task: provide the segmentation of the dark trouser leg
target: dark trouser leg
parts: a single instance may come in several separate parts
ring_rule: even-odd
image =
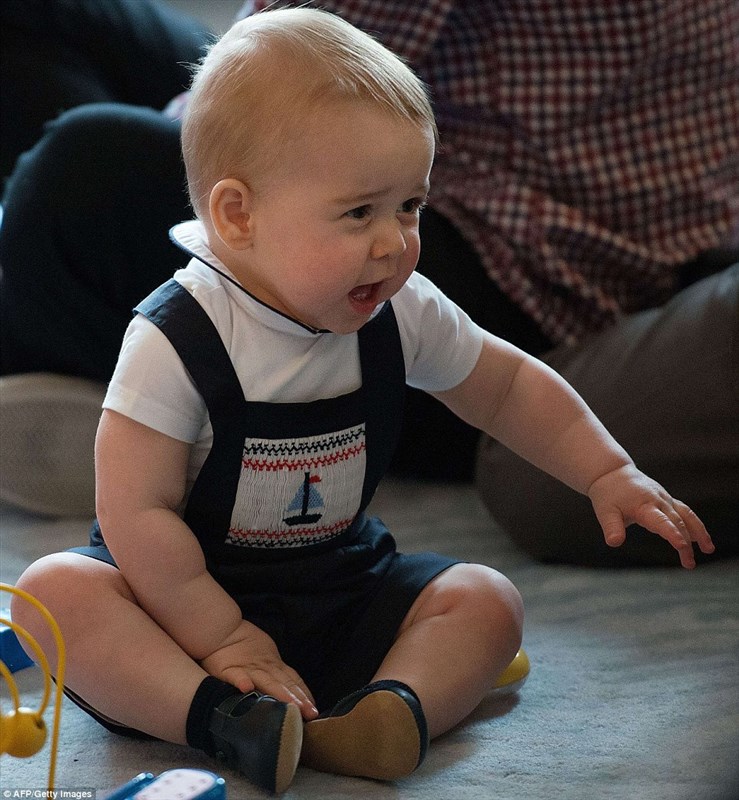
[[[43,139],[19,161],[4,198],[5,213],[0,234],[0,373],[47,371],[105,381],[110,378],[133,306],[188,260],[168,241],[168,227],[190,216],[185,191],[185,178],[179,150],[179,125],[149,109],[113,104],[84,106],[66,113],[49,125]]]
[[[154,0],[1,0],[0,8],[0,116],[3,120],[2,145],[0,149],[0,176],[5,179],[10,174],[19,155],[37,142],[42,133],[42,126],[63,111],[83,104],[97,102],[118,102],[160,109],[188,84],[190,74],[185,63],[197,60],[208,34],[199,23]]]
[[[739,556],[739,291],[739,264],[683,290],[663,307],[632,316],[577,348],[558,348],[545,359],[576,388],[641,469],[664,485],[670,493],[688,503],[703,519],[717,546],[716,557]],[[539,560],[597,566],[640,565],[678,565],[676,554],[661,539],[634,526],[628,531],[627,543],[616,551],[607,547],[588,501],[487,438],[482,442],[477,469],[477,486],[490,512],[520,547]]]
[[[485,272],[476,253],[451,223],[432,209],[426,209],[421,218],[422,251],[417,270],[433,281],[445,294],[462,308],[482,327],[529,352],[539,353],[549,348],[549,343],[530,319],[502,293]],[[402,436],[391,470],[395,474],[421,479],[467,481],[472,479],[475,455],[480,432],[455,417],[442,403],[423,392],[409,388]]]

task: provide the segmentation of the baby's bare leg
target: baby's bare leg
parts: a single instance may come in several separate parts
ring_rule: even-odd
[[[139,605],[120,572],[108,564],[75,553],[62,553],[43,558],[28,568],[18,583],[18,587],[30,593],[46,606],[59,624],[66,646],[67,659],[65,684],[98,711],[122,724],[175,743],[186,744],[186,721],[193,696],[206,674]],[[37,639],[55,670],[56,648],[48,627],[36,610],[21,600],[13,599],[13,619]]]
[[[393,679],[407,684],[415,690],[422,704],[431,738],[444,733],[463,719],[475,708],[513,658],[522,643],[523,607],[519,593],[509,580],[496,571],[480,565],[458,564],[443,572],[422,591],[405,618],[394,644],[379,668],[374,680]]]

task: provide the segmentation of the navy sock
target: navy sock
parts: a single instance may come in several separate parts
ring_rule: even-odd
[[[227,698],[240,693],[234,686],[212,676],[206,676],[196,691],[191,704],[186,723],[186,739],[188,744],[193,747],[204,751],[210,755],[215,755],[215,750],[208,728],[213,711]]]

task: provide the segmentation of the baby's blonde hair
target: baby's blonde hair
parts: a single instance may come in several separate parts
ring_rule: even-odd
[[[280,149],[305,128],[312,111],[342,100],[355,100],[436,132],[435,121],[425,87],[412,71],[383,45],[335,15],[315,9],[295,8],[261,12],[237,22],[212,46],[194,74],[188,108],[183,119],[182,145],[191,203],[197,215],[204,218],[211,189],[221,179],[232,176],[249,183],[279,158]]]

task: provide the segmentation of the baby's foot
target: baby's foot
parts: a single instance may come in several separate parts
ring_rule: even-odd
[[[394,780],[408,775],[419,766],[426,754],[429,739],[426,721],[417,695],[406,685],[398,681],[384,680],[371,684],[341,700],[331,711],[305,724],[301,762],[307,766],[320,771],[385,780]]]
[[[300,755],[303,735],[302,717],[297,706],[280,701],[267,695],[252,692],[248,694],[236,694],[223,701],[213,712],[210,720],[209,731],[216,749],[216,757],[241,773],[259,787],[273,793],[281,793],[287,789],[293,779]]]

